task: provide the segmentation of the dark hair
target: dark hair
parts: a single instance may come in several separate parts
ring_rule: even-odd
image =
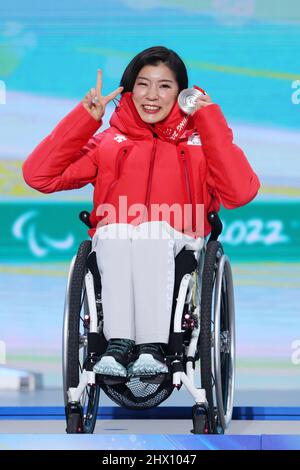
[[[124,87],[123,93],[133,90],[134,84],[138,74],[145,65],[159,65],[159,63],[164,63],[174,74],[179,87],[179,91],[188,88],[188,77],[186,67],[181,58],[172,50],[162,46],[155,46],[144,50],[135,56],[127,66],[120,81],[120,86]]]

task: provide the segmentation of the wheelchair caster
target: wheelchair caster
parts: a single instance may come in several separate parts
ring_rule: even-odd
[[[67,424],[66,432],[69,434],[79,434],[84,432],[83,425],[82,407],[79,404],[69,403],[66,408]]]
[[[194,405],[192,409],[193,429],[190,431],[194,434],[208,434],[210,433],[209,428],[209,424],[208,413],[207,409],[203,406],[198,405]]]

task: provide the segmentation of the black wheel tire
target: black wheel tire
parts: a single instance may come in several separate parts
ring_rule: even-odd
[[[67,353],[66,382],[65,380],[67,390],[71,387],[77,387],[79,383],[80,372],[83,366],[83,361],[80,361],[79,346],[80,324],[81,320],[80,317],[83,306],[82,303],[82,294],[84,286],[84,277],[86,273],[86,264],[87,258],[91,250],[91,240],[85,240],[80,244],[74,264],[69,290],[69,312]],[[73,425],[73,419],[77,424],[79,414],[72,414],[67,417],[67,429],[82,429],[82,433],[93,433],[95,427],[99,402],[100,393],[100,389],[99,385],[95,385],[86,387],[88,401],[87,406],[82,408],[82,425]]]
[[[201,372],[201,385],[205,390],[208,403],[209,434],[222,434],[225,430],[219,428],[217,421],[217,415],[214,402],[213,393],[212,364],[212,317],[213,291],[215,279],[217,257],[218,251],[222,256],[223,252],[221,243],[217,241],[210,241],[207,246],[205,256],[202,280],[201,281],[201,309],[200,332],[199,341]]]

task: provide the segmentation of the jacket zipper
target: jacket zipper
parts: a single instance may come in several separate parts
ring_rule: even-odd
[[[147,189],[146,194],[145,205],[147,209],[148,212],[147,213],[149,216],[149,206],[151,191],[152,181],[154,164],[156,153],[156,149],[157,139],[158,138],[154,137],[154,141],[151,153],[150,167],[148,176]]]
[[[194,233],[196,229],[195,224],[195,205],[193,201],[190,181],[188,167],[185,152],[186,151],[182,150],[181,149],[180,154],[183,162],[185,178],[186,187],[188,195],[189,200],[189,204],[191,204],[192,208],[192,229]]]

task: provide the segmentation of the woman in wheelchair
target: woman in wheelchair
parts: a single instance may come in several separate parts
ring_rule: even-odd
[[[31,153],[23,165],[23,176],[28,185],[44,193],[80,188],[90,183],[94,186],[94,207],[87,222],[101,280],[101,301],[103,309],[103,332],[108,343],[105,351],[93,366],[93,372],[105,376],[129,377],[167,373],[168,369],[165,359],[170,330],[174,320],[174,292],[176,260],[185,253],[198,269],[202,252],[207,246],[206,236],[213,230],[207,214],[217,215],[221,204],[229,210],[247,204],[256,196],[259,188],[259,181],[243,152],[233,141],[233,135],[219,106],[199,87],[193,87],[199,91],[189,110],[177,99],[181,91],[188,88],[187,70],[181,58],[172,50],[158,46],[144,50],[136,55],[125,69],[118,88],[106,96],[102,95],[102,73],[99,69],[96,87],[91,89],[82,100]],[[102,126],[106,105],[120,93],[121,97],[110,119],[110,126],[102,132],[94,133]],[[220,246],[214,245],[213,267],[216,259],[220,260]],[[224,332],[222,343],[227,343]]]
[[[165,362],[165,346],[168,344],[174,286],[175,264],[175,259],[182,250],[194,250],[199,249],[203,246],[203,239],[195,239],[189,236],[178,233],[165,221],[149,221],[138,225],[112,224],[99,228],[94,236],[92,246],[96,254],[102,285],[102,301],[104,312],[104,336],[109,340],[107,349],[93,369],[97,374],[127,377],[131,376],[152,375],[169,372]],[[197,263],[193,251],[192,255],[195,263]]]

